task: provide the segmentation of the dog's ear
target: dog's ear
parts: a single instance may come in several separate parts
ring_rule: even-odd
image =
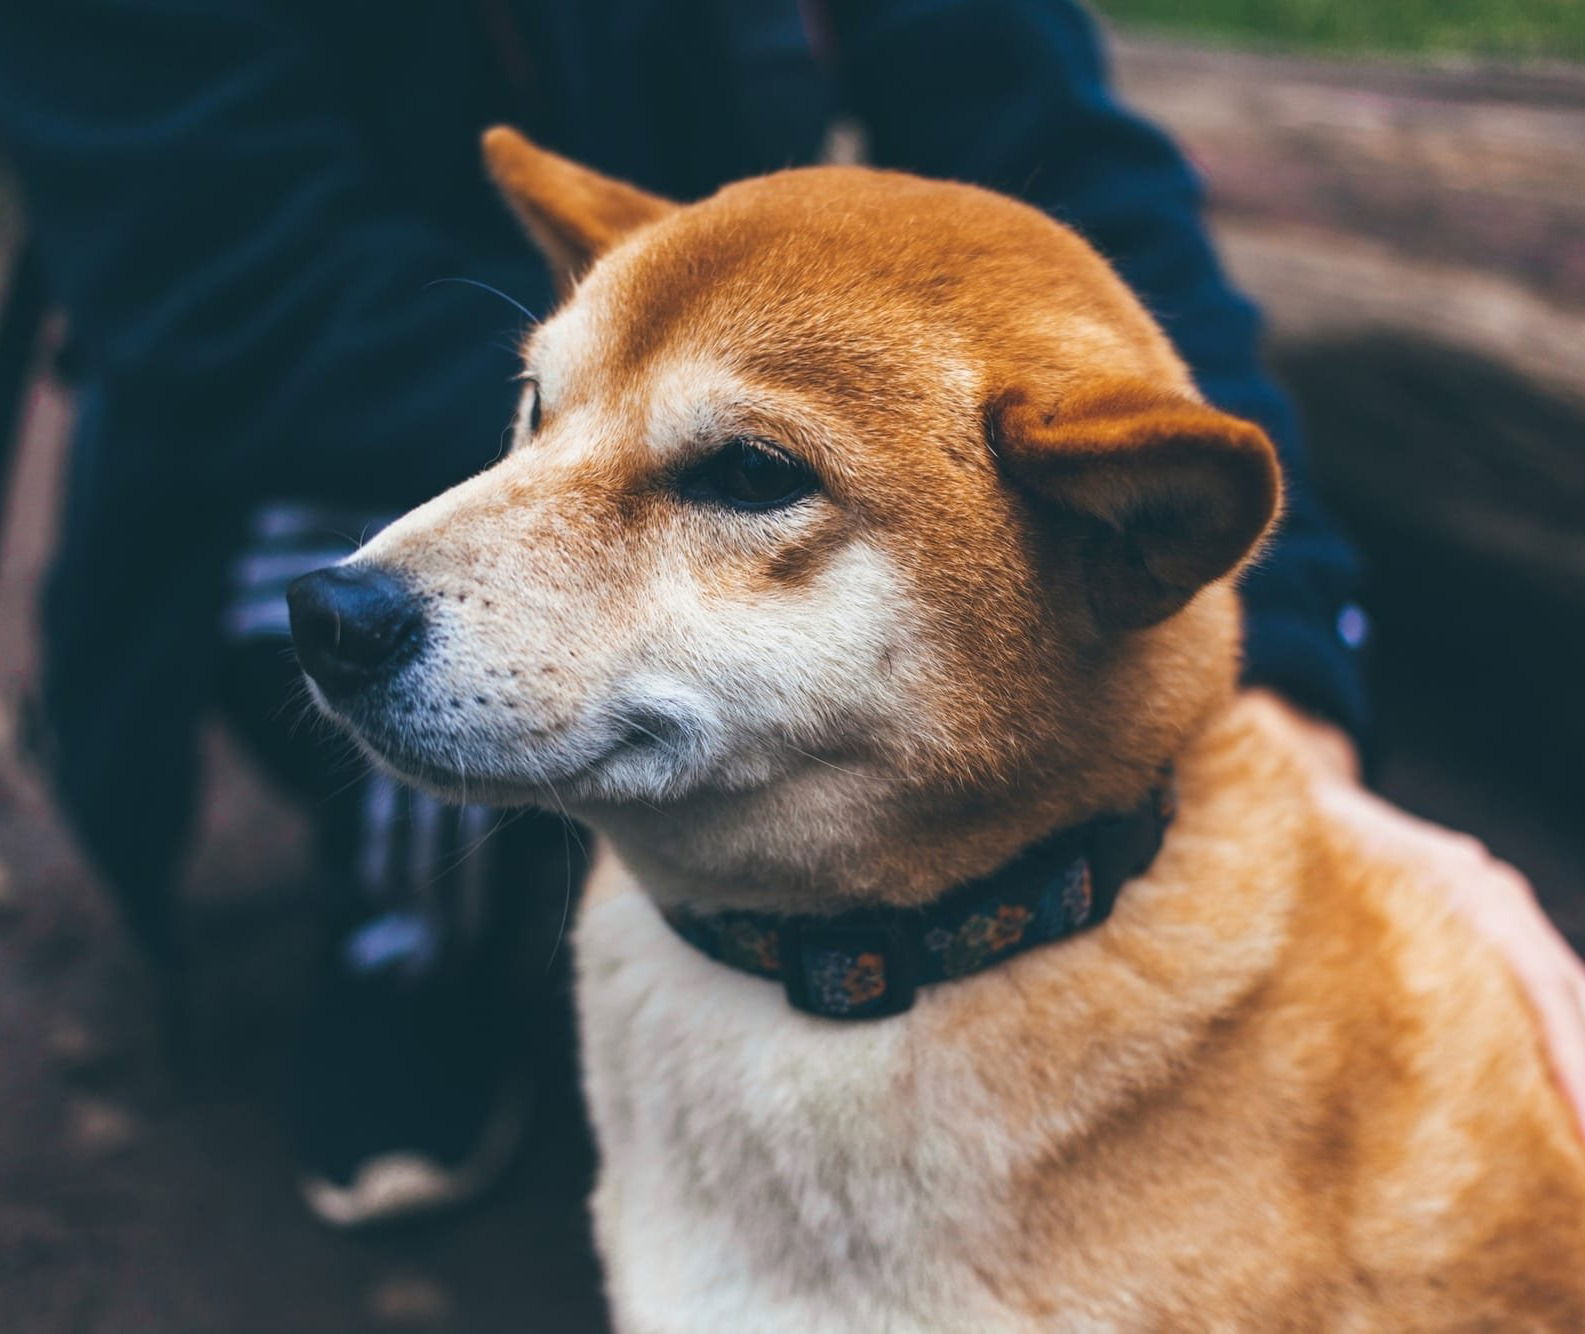
[[[1049,403],[1022,389],[1002,393],[988,406],[987,425],[1000,464],[1023,490],[1078,521],[1090,604],[1101,625],[1135,629],[1159,622],[1183,607],[1202,586],[1233,571],[1255,546],[1278,512],[1282,485],[1274,448],[1259,427],[1179,395],[1136,381],[1120,379]]]
[[[678,205],[542,149],[508,126],[496,126],[485,133],[482,144],[489,173],[501,194],[526,228],[553,271],[559,289],[564,295],[595,259],[627,233],[672,211]]]

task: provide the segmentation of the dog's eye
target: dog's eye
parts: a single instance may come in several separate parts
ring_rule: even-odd
[[[816,489],[817,481],[811,470],[799,460],[767,442],[739,437],[731,441],[683,479],[683,492],[692,498],[744,510],[770,510],[791,505]]]

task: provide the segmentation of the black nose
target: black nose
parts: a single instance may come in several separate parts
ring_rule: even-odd
[[[353,565],[327,567],[294,580],[286,590],[290,621],[297,657],[305,670],[326,693],[344,694],[362,686],[406,659],[417,645],[423,626],[422,606],[401,580],[377,567]]]

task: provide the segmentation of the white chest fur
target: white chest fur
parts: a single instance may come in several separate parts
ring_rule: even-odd
[[[999,1303],[976,1274],[971,1259],[994,1243],[1000,1189],[1023,1154],[1007,1135],[970,1063],[949,1045],[922,1042],[928,993],[910,1014],[876,1023],[832,1023],[793,1011],[775,984],[729,970],[675,938],[645,894],[626,888],[591,894],[578,929],[578,986],[585,1079],[602,1162],[593,1213],[615,1315],[623,1331],[759,1331],[1004,1330],[1026,1323]]]

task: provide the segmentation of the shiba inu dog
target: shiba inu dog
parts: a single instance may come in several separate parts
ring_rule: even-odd
[[[855,167],[788,170],[680,207],[561,159],[502,128],[486,138],[493,175],[560,278],[566,301],[525,343],[523,400],[509,457],[393,524],[345,564],[301,580],[292,597],[298,648],[324,706],[388,770],[438,793],[569,810],[596,829],[600,848],[576,928],[582,1060],[602,1164],[592,1208],[617,1325],[635,1331],[1585,1329],[1585,1156],[1546,1071],[1534,1024],[1499,961],[1431,896],[1324,815],[1273,712],[1236,693],[1237,577],[1281,506],[1276,456],[1258,428],[1208,407],[1142,306],[1084,241],[1032,208],[976,188]]]

